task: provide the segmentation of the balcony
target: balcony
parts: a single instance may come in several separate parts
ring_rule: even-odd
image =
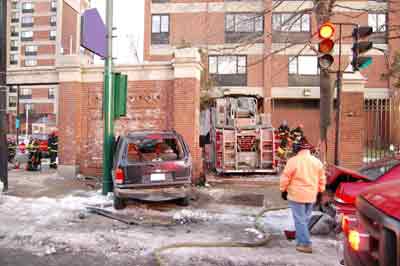
[[[160,33],[152,33],[151,38],[151,44],[169,44],[169,32],[164,33],[164,32]]]
[[[22,13],[26,13],[24,14],[30,13],[34,13],[34,9],[32,8],[28,9],[22,9]]]
[[[272,42],[275,43],[304,43],[308,41],[311,37],[311,33],[309,32],[289,32],[277,31],[273,31],[272,36]]]
[[[210,77],[216,86],[247,86],[247,73],[243,73],[245,74],[210,74]]]
[[[33,27],[34,23],[32,22],[24,22],[26,23],[22,22],[21,25],[21,27],[26,27],[24,28],[29,27]]]
[[[21,37],[21,41],[28,42],[29,41],[33,41],[33,37]]]
[[[37,55],[37,51],[25,51],[25,55],[28,56],[36,56]]]
[[[305,86],[318,87],[320,84],[320,76],[318,75],[299,75],[289,74],[288,77],[288,86],[291,87],[298,87]]]

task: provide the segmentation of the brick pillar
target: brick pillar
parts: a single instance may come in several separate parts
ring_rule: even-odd
[[[59,175],[65,177],[75,177],[79,172],[80,144],[81,120],[81,105],[82,101],[81,96],[82,91],[81,74],[81,69],[79,65],[79,58],[70,56],[65,56],[58,58],[57,65],[61,66],[57,68],[59,75],[59,92],[58,96],[59,108],[58,112],[59,146],[58,156],[59,160],[58,171]]]
[[[340,128],[341,132],[340,145],[340,153],[339,155],[341,166],[355,170],[362,166],[363,162],[363,156],[364,124],[363,114],[364,102],[364,87],[366,80],[359,72],[352,74],[344,74],[343,79],[343,84],[341,101],[342,101]]]
[[[272,84],[272,56],[268,56],[263,59],[263,93],[264,101],[263,103],[264,113],[272,113],[272,100],[271,96]],[[264,55],[272,53],[272,35],[268,33],[272,32],[272,12],[265,12],[264,19]],[[268,0],[264,0],[264,6],[265,10],[272,10],[272,1]]]
[[[189,146],[193,161],[193,182],[197,181],[201,174],[202,168],[201,149],[199,145],[200,123],[200,83],[201,73],[203,69],[200,56],[198,50],[193,48],[186,48],[184,49],[178,49],[175,51],[173,64],[175,81],[174,79],[173,108],[173,125],[175,130],[182,135]]]

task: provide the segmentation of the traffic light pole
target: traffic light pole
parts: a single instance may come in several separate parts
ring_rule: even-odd
[[[102,192],[103,196],[112,191],[112,178],[111,174],[112,164],[112,149],[114,138],[114,121],[112,103],[113,105],[112,88],[112,60],[113,54],[112,54],[113,12],[113,0],[106,0],[106,16],[107,38],[107,55],[105,59],[104,74],[103,108],[104,128],[103,151],[103,171]]]
[[[335,154],[334,159],[335,165],[340,165],[340,161],[339,157],[340,151],[340,144],[339,146],[341,136],[340,131],[341,109],[341,98],[342,82],[342,78],[343,74],[341,71],[341,67],[342,45],[342,24],[339,24],[339,57],[338,62],[337,81],[336,83],[337,87],[337,96],[336,101],[337,99],[336,106],[337,111],[336,118],[336,122],[335,143]]]

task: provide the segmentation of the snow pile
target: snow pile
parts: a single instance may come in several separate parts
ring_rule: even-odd
[[[181,224],[193,223],[201,221],[206,221],[211,219],[211,216],[204,211],[197,210],[183,209],[185,210],[180,210],[180,211],[173,214],[173,219],[176,223]]]
[[[283,210],[267,212],[262,219],[258,219],[266,232],[275,233],[281,233],[285,230],[289,230],[291,231],[295,230],[294,222],[293,221],[292,214],[290,209],[287,209]]]
[[[257,236],[255,237],[259,239],[260,239],[264,238],[264,234],[258,230],[254,228],[247,228],[246,227],[245,232],[251,233]]]

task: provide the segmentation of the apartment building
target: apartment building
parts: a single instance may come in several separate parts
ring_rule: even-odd
[[[88,6],[88,1],[72,0],[8,0],[8,41],[7,50],[8,54],[7,69],[9,74],[25,72],[27,78],[32,73],[42,73],[44,78],[46,74],[55,73],[57,55],[81,53],[77,37],[80,31],[79,22],[80,11]],[[14,84],[22,84],[9,87],[7,107],[9,115],[9,132],[14,134],[17,108],[19,111],[21,124],[20,129],[24,131],[26,117],[30,123],[44,119],[52,123],[56,122],[58,103],[58,84],[49,84],[47,79],[36,81],[27,79],[17,80]],[[19,108],[16,107],[19,94]],[[31,124],[28,131],[31,133]]]
[[[315,144],[318,140],[319,131],[315,130],[319,125],[319,72],[317,51],[318,37],[314,34],[319,30],[315,14],[318,7],[311,1],[284,0],[280,1],[261,0],[146,0],[145,9],[145,34],[144,59],[150,61],[161,61],[170,59],[176,47],[201,47],[204,54],[204,64],[213,88],[222,91],[235,93],[256,94],[264,97],[264,111],[272,114],[273,125],[277,127],[282,120],[287,119],[290,125],[304,124],[308,136]],[[373,64],[361,73],[366,79],[364,95],[366,105],[370,103],[386,108],[392,91],[391,80],[383,78],[383,74],[387,73],[388,65],[395,51],[400,48],[399,40],[395,37],[394,26],[400,23],[399,5],[391,1],[380,0],[360,1],[342,0],[335,3],[331,20],[337,23],[352,23],[372,26],[374,31],[370,39],[374,41],[374,48],[367,53],[373,57]],[[342,66],[343,71],[349,64],[352,42],[352,26],[343,26]],[[331,69],[338,69],[338,43],[336,43],[334,53],[335,62]],[[371,119],[364,113],[366,124]],[[339,28],[337,27],[335,39],[338,38]],[[382,121],[379,127],[386,127]]]

